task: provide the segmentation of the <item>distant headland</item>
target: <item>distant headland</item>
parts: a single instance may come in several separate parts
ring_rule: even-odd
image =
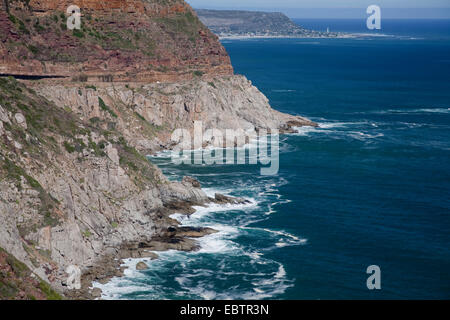
[[[277,12],[238,11],[236,10],[217,10],[195,9],[201,21],[213,32],[220,38],[313,38],[336,38],[351,37],[351,35],[335,32],[325,32],[306,29],[298,25],[283,13]]]

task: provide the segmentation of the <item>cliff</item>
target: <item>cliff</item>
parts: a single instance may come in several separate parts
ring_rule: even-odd
[[[174,203],[198,204],[208,201],[206,195],[199,189],[187,184],[170,182],[143,156],[130,145],[120,131],[111,126],[106,130],[82,121],[72,112],[59,107],[12,79],[0,78],[0,132],[2,139],[0,154],[2,164],[0,171],[2,179],[0,183],[0,246],[30,267],[40,277],[60,287],[66,277],[64,269],[71,264],[91,268],[104,254],[117,255],[124,243],[148,241],[176,222],[168,218],[168,209]]]
[[[104,130],[108,130],[108,124],[113,122],[116,129],[122,132],[131,145],[144,154],[151,154],[162,149],[169,149],[176,147],[170,139],[172,132],[180,127],[192,131],[194,121],[201,121],[205,129],[214,128],[223,130],[228,129],[272,129],[289,130],[289,123],[297,123],[297,125],[315,125],[310,121],[300,117],[280,113],[270,107],[268,99],[248,80],[242,76],[232,76],[230,77],[220,77],[206,80],[198,79],[173,83],[130,84],[116,84],[112,85],[101,83],[96,86],[80,86],[75,84],[57,85],[45,83],[35,83],[31,86],[43,96],[52,101],[58,106],[71,110],[80,117],[88,120]],[[103,101],[117,118],[103,110],[99,101]],[[204,147],[215,144],[212,142],[205,142]]]
[[[215,36],[198,19],[194,11],[182,0],[130,0],[100,1],[90,0],[58,1],[44,0],[10,1],[10,14],[0,9],[0,74],[42,77],[62,77],[87,81],[173,81],[181,79],[190,79],[199,74],[214,75],[229,75],[233,73],[228,55]],[[66,10],[71,5],[78,5],[81,9],[81,29],[67,30],[67,19]]]
[[[233,74],[228,56],[216,37],[201,23],[188,5],[179,0],[73,1],[83,9],[83,28],[81,34],[63,29],[62,13],[68,1],[9,1],[11,12],[1,11],[0,80],[0,246],[7,253],[0,255],[0,270],[11,270],[12,255],[30,270],[22,275],[26,281],[22,289],[15,284],[22,274],[1,273],[1,288],[15,287],[17,291],[7,291],[6,298],[44,298],[42,288],[53,297],[46,283],[69,298],[93,298],[99,295],[89,289],[91,281],[105,281],[112,276],[121,274],[117,259],[132,257],[157,257],[152,251],[169,249],[194,250],[198,247],[195,238],[216,231],[209,229],[190,230],[178,226],[178,222],[168,217],[172,212],[193,213],[192,206],[225,201],[243,201],[220,197],[213,199],[207,197],[196,180],[187,177],[180,182],[170,182],[144,155],[175,146],[169,138],[174,129],[183,128],[192,130],[194,120],[203,120],[204,129],[262,129],[277,128],[288,132],[292,126],[315,125],[307,119],[278,112],[271,108],[266,97],[244,77]],[[83,273],[81,290],[68,290],[66,267],[77,265]],[[152,55],[145,51],[151,45]]]

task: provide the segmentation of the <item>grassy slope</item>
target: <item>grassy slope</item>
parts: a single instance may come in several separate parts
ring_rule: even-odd
[[[30,269],[24,264],[18,260],[12,255],[0,247],[0,300],[18,299],[25,300],[44,300],[61,300],[62,296],[51,288],[50,285],[32,273]]]

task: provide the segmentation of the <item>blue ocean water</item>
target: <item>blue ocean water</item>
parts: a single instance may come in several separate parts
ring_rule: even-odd
[[[279,175],[261,176],[257,165],[173,165],[166,154],[152,159],[173,180],[188,174],[199,179],[210,195],[219,192],[251,199],[251,205],[201,208],[190,218],[175,216],[185,224],[215,227],[220,233],[201,238],[202,248],[199,252],[187,253],[171,251],[160,254],[160,259],[149,262],[150,270],[133,272],[137,260],[124,261],[131,267],[124,278],[116,279],[104,286],[104,298],[141,299],[409,299],[450,299],[450,23],[446,21],[403,21],[384,23],[383,36],[365,36],[355,39],[277,39],[224,41],[236,72],[247,76],[269,99],[275,110],[307,116],[319,123],[319,128],[301,128],[297,134],[281,136]],[[302,21],[303,26],[341,31],[368,33],[359,21]],[[370,264],[381,267],[381,290],[368,290],[366,269]]]

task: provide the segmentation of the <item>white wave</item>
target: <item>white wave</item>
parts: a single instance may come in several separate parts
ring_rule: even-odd
[[[308,242],[306,238],[302,238],[284,231],[280,230],[272,230],[267,228],[249,227],[243,227],[243,229],[261,231],[268,233],[272,235],[277,238],[275,241],[274,247],[270,247],[265,250],[270,250],[274,248],[280,248],[289,246],[293,246],[304,245]]]
[[[136,279],[141,278],[145,278],[144,274],[136,269],[137,263],[142,262],[149,264],[150,260],[146,258],[140,258],[136,259],[126,259],[122,260],[121,267],[128,267],[124,271],[124,277],[120,278],[112,278],[108,283],[104,284],[97,282],[93,282],[92,285],[93,288],[99,288],[102,290],[102,294],[101,298],[105,300],[116,300],[120,298],[124,295],[137,292],[144,290],[148,290],[148,287],[144,286],[145,285],[139,283]]]
[[[372,139],[380,138],[384,136],[384,134],[380,132],[373,132],[373,128],[378,128],[380,124],[378,123],[367,121],[361,121],[357,122],[325,122],[319,123],[319,126],[314,128],[312,127],[301,127],[295,128],[297,131],[297,133],[293,135],[306,136],[310,136],[311,133],[322,134],[326,134],[333,137],[338,139],[343,138],[352,138],[360,141],[364,141]],[[349,130],[354,128],[361,128],[361,131]]]
[[[421,109],[414,110],[411,112],[417,112],[434,113],[450,113],[450,108],[425,108]]]
[[[351,132],[350,131],[349,136],[354,138],[355,139],[365,141],[363,140],[369,139],[373,139],[381,137],[385,136],[384,135],[383,133],[370,134],[362,132]]]
[[[269,233],[274,236],[273,243],[285,243],[289,245],[301,244],[306,240],[283,231],[277,231],[266,229],[250,228],[243,226],[260,220],[262,213],[258,210],[259,214],[252,214],[253,210],[260,207],[259,198],[275,198],[277,202],[283,202],[277,190],[280,185],[288,182],[281,180],[273,181],[269,180],[260,185],[253,186],[253,193],[258,193],[258,198],[247,198],[251,203],[235,205],[227,205],[212,204],[208,207],[196,206],[196,210],[192,215],[174,214],[170,217],[177,219],[184,226],[194,226],[211,227],[219,232],[197,239],[201,248],[195,252],[181,252],[172,250],[158,253],[159,259],[151,261],[144,259],[127,259],[122,261],[122,265],[127,267],[124,278],[115,278],[105,285],[94,283],[103,291],[102,299],[124,299],[129,293],[135,299],[160,299],[170,295],[186,298],[219,299],[257,299],[270,298],[282,293],[293,284],[287,277],[286,272],[281,264],[273,260],[265,258],[262,252],[251,250],[233,240],[247,230],[253,229]],[[171,287],[166,289],[164,278],[158,275],[174,262],[183,271],[174,279],[181,288]],[[236,211],[236,217],[245,217],[245,222],[234,225],[224,224],[215,222],[214,213],[229,212]],[[228,277],[243,277],[242,284],[231,287],[225,290],[215,286],[211,278],[227,280]],[[218,262],[214,269],[191,269],[198,259],[205,259],[205,255],[217,260]],[[217,192],[228,195],[231,191],[236,192],[236,188],[225,188],[221,190],[207,187],[206,193],[211,197]],[[141,271],[136,270],[136,264],[140,261],[144,261],[149,265],[149,270]],[[239,265],[243,264],[249,267],[241,270],[234,268],[235,258],[244,259]],[[261,188],[265,188],[262,192],[258,192]],[[249,213],[244,216],[242,212]]]
[[[275,273],[275,278],[279,279],[282,278],[286,277],[286,272],[283,265],[280,264],[279,268],[276,274]]]
[[[346,128],[350,126],[358,125],[366,125],[369,123],[365,121],[360,121],[358,122],[327,122],[319,123],[319,128],[323,129],[338,128]],[[370,123],[370,125],[375,125],[374,123]]]
[[[372,113],[383,114],[394,114],[398,113],[398,114],[419,113],[442,113],[446,114],[450,113],[450,108],[425,108],[407,109],[404,108],[400,109],[391,109],[387,110],[375,111]]]
[[[272,92],[281,93],[285,93],[296,92],[296,90],[288,89],[276,89],[272,90]]]
[[[322,43],[318,41],[307,42],[309,41],[298,41],[294,43],[299,44],[303,44],[318,45]]]
[[[369,123],[365,122],[319,122],[317,127],[301,126],[303,127],[293,127],[294,130],[296,130],[298,135],[307,135],[308,133],[315,132],[332,132],[334,131],[328,129],[341,128],[346,128],[350,126],[359,125],[366,125]]]
[[[317,132],[321,131],[314,127],[304,126],[302,127],[294,127],[292,128],[296,131],[295,135],[306,136],[310,133],[313,132]]]

